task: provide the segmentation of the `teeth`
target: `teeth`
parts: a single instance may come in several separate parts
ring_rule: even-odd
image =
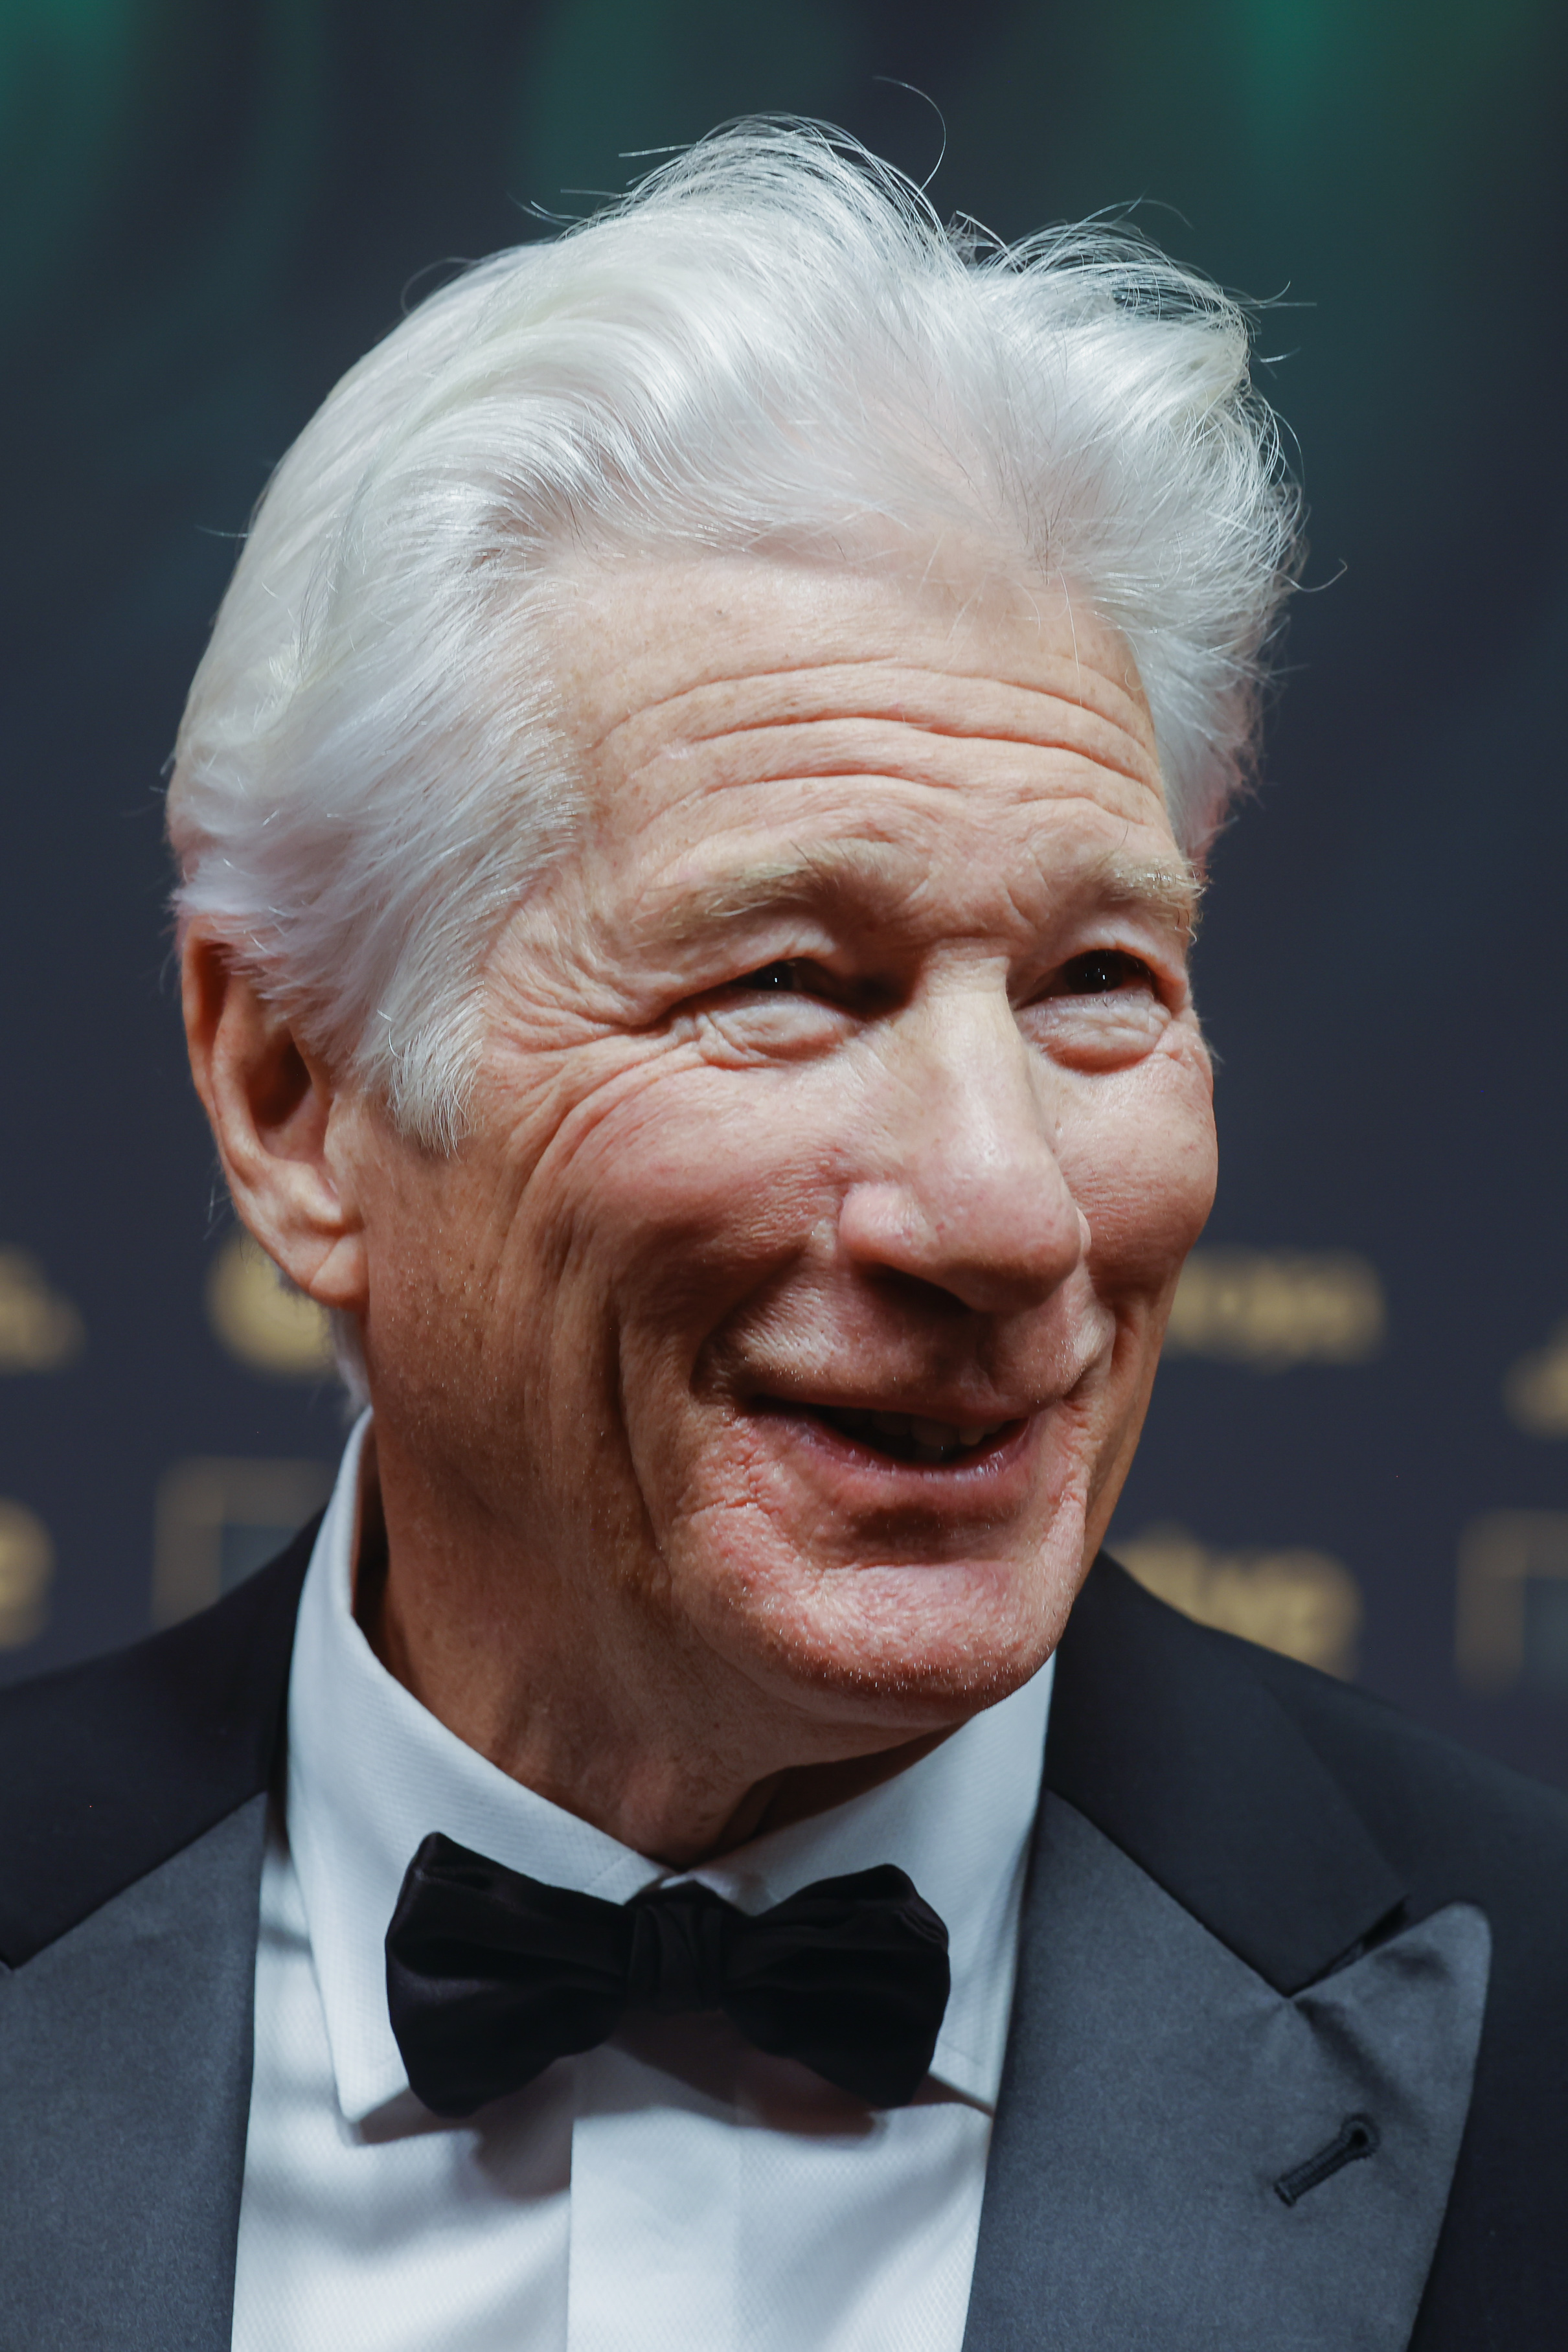
[[[916,1415],[845,1408],[829,1411],[827,1416],[851,1434],[874,1436],[890,1442],[891,1449],[908,1458],[930,1462],[948,1461],[977,1446],[1008,1423],[958,1425]]]
[[[933,1448],[951,1448],[956,1443],[956,1433],[951,1424],[911,1417],[911,1434],[921,1444]]]

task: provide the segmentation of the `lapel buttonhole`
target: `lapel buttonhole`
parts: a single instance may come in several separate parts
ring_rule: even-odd
[[[1370,2157],[1380,2145],[1380,2134],[1373,2119],[1363,2113],[1346,2116],[1334,2138],[1323,2148],[1281,2176],[1274,2184],[1276,2193],[1287,2207],[1293,2207],[1301,2198],[1351,2163]]]

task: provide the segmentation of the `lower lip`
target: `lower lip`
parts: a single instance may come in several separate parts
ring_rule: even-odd
[[[984,1501],[994,1508],[1003,1499],[1003,1489],[1028,1480],[1042,1415],[1031,1414],[1007,1423],[982,1444],[955,1459],[944,1462],[923,1462],[891,1456],[815,1415],[781,1402],[760,1402],[751,1409],[753,1420],[815,1456],[823,1466],[860,1486],[870,1486],[874,1499],[892,1503]]]

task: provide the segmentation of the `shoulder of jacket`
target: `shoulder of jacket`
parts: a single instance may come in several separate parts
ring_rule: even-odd
[[[313,1522],[271,1563],[202,1614],[131,1646],[0,1692],[0,1957],[16,1968],[270,1784],[277,1761],[298,1597],[317,1529]]]

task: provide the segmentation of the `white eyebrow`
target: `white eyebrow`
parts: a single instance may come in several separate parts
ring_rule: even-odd
[[[760,858],[730,873],[699,883],[670,907],[668,935],[680,943],[687,943],[727,924],[782,908],[820,904],[824,898],[869,886],[902,897],[916,883],[918,869],[891,845],[841,839],[819,845],[792,847],[789,854]],[[1186,858],[1134,858],[1114,849],[1087,862],[1080,870],[1080,887],[1094,891],[1111,907],[1143,908],[1158,917],[1186,942],[1196,931],[1202,884]]]
[[[1095,877],[1112,905],[1145,905],[1165,915],[1186,939],[1192,937],[1197,926],[1204,886],[1187,859],[1132,859],[1120,851],[1106,855]]]
[[[885,845],[861,841],[841,841],[793,850],[789,855],[760,859],[695,887],[674,911],[673,936],[685,940],[732,921],[778,908],[810,903],[869,883],[899,892],[908,887],[908,860]]]

